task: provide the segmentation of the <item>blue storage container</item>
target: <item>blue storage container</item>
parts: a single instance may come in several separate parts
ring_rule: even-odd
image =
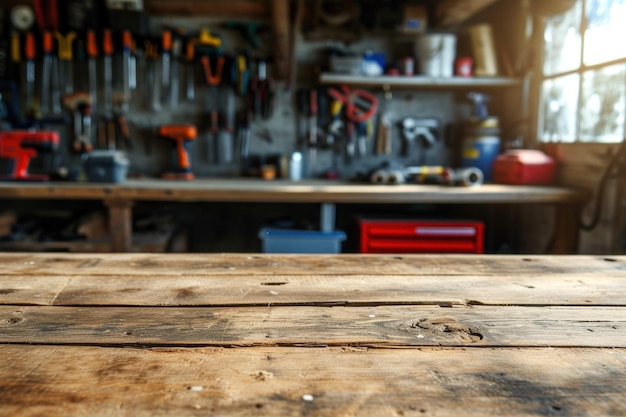
[[[336,254],[341,252],[341,242],[346,239],[346,234],[342,231],[336,231],[328,232],[304,230],[278,229],[264,228],[260,230],[258,237],[262,240],[263,253],[286,253],[319,254]]]
[[[477,167],[483,172],[484,180],[490,183],[493,179],[493,167],[495,160],[500,152],[500,141],[498,123],[498,119],[494,117],[490,117],[480,122],[474,122],[468,130],[467,135],[463,140],[461,155],[461,167]]]

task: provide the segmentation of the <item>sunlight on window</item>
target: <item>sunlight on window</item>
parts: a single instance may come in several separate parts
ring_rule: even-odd
[[[620,141],[624,134],[624,96],[626,92],[626,85],[624,81],[626,77],[625,64],[606,67],[599,70],[586,72],[583,77],[582,106],[580,115],[581,125],[581,131],[580,136],[582,141],[609,142]]]
[[[582,4],[578,4],[562,16],[557,16],[550,19],[546,22],[546,27],[544,33],[545,49],[544,74],[548,75],[577,69],[580,64],[581,50],[581,36],[580,32],[582,9]]]
[[[585,37],[585,42],[584,63],[587,65],[597,64],[621,58],[626,56],[626,0],[588,0],[586,13],[588,21],[588,25]]]
[[[541,140],[549,142],[573,142],[576,138],[576,118],[578,99],[578,94],[579,76],[576,74],[566,76],[544,81],[541,110]]]
[[[544,75],[539,113],[539,136],[541,141],[556,142],[620,142],[626,133],[626,0],[578,0],[573,8],[562,15],[547,18],[544,33],[545,52],[544,59]],[[583,23],[583,7],[585,20]]]

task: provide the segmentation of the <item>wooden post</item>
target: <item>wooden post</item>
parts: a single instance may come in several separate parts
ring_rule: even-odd
[[[275,62],[275,78],[279,80],[286,80],[288,73],[289,62],[290,30],[289,0],[272,0],[272,16],[275,42],[274,46]]]
[[[121,200],[116,199],[112,200],[105,200],[104,202],[109,211],[109,226],[111,238],[111,248],[112,252],[130,252],[132,248],[132,210],[133,202],[128,200]]]
[[[551,254],[577,254],[579,241],[579,221],[581,213],[581,206],[577,204],[555,204],[554,234],[547,252]]]

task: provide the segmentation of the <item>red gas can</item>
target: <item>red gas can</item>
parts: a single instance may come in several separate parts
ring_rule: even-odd
[[[493,178],[495,183],[519,185],[548,185],[554,183],[555,169],[555,162],[553,158],[538,150],[509,150],[497,157],[494,162],[493,173]]]

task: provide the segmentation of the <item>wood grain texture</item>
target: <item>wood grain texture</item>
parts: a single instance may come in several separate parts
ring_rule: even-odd
[[[623,400],[626,383],[626,351],[622,349],[464,349],[457,348],[385,349],[326,348],[166,349],[127,349],[72,346],[20,346],[2,345],[0,349],[0,400],[3,415],[38,416],[88,415],[93,416],[308,416],[340,417],[355,416],[600,416],[622,416],[626,414],[626,404]]]
[[[626,272],[626,256],[583,256],[455,255],[368,255],[352,254],[330,255],[250,254],[166,254],[112,254],[10,253],[0,253],[1,275],[29,275],[96,276],[101,275],[130,277],[135,276],[174,276],[178,277],[219,276],[263,276],[376,275],[380,276],[393,275],[427,276],[434,277],[467,276],[492,276],[543,277],[557,275],[575,277],[592,277],[612,276],[623,277]]]
[[[572,188],[520,186],[486,184],[479,187],[455,187],[409,184],[388,187],[338,181],[311,180],[295,182],[285,180],[269,181],[250,179],[199,179],[194,181],[176,182],[157,180],[129,180],[119,184],[43,183],[20,184],[20,188],[8,183],[0,183],[0,198],[80,199],[100,199],[172,201],[268,202],[311,203],[333,202],[342,203],[481,203],[585,203],[589,197],[586,191]]]
[[[267,307],[194,308],[62,307],[12,307],[0,307],[0,343],[94,345],[98,346],[129,345],[154,346],[339,346],[374,347],[454,346],[523,347],[626,347],[626,309],[617,307],[557,307],[549,308],[527,307],[467,307],[443,308],[430,306],[340,307]]]
[[[459,25],[483,9],[496,2],[496,0],[441,0],[437,2],[437,9],[438,25],[446,27]]]

